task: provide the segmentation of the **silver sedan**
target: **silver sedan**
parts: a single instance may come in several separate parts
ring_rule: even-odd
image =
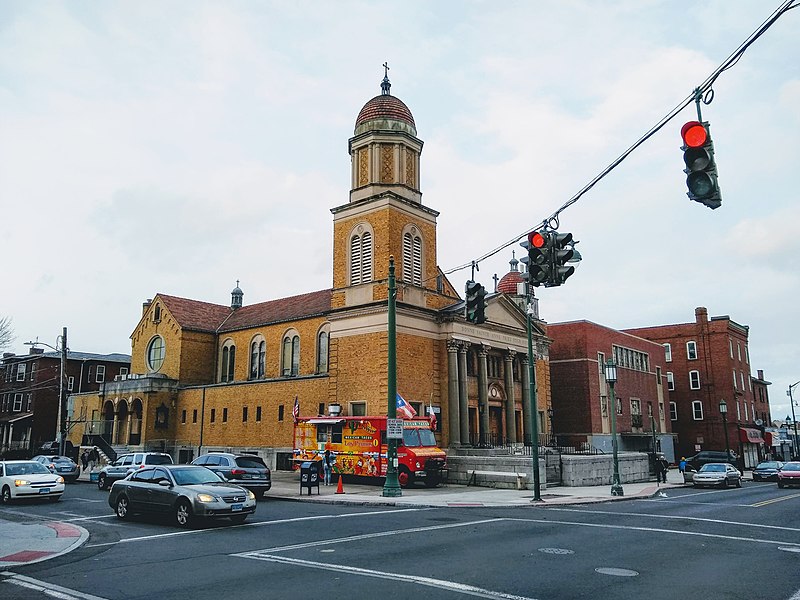
[[[742,475],[740,471],[730,464],[724,463],[709,463],[702,466],[700,470],[693,474],[692,482],[695,487],[710,486],[728,487],[730,484],[740,488],[742,484]]]
[[[253,493],[239,486],[227,483],[216,474],[205,467],[189,465],[158,465],[137,470],[124,479],[115,482],[112,486],[108,501],[119,519],[126,519],[133,513],[147,512],[171,514],[176,524],[182,527],[188,527],[197,519],[229,519],[235,523],[243,523],[249,514],[255,513],[257,502]]]

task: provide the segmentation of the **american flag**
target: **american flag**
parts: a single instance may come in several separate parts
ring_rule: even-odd
[[[293,412],[292,410],[294,422],[297,423],[300,415],[300,410],[298,397],[296,396],[294,401]]]
[[[398,393],[396,393],[396,408],[397,416],[403,418],[410,419],[416,416],[416,412],[410,404]]]

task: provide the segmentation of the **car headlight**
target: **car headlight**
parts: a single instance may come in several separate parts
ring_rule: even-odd
[[[64,483],[64,478],[62,476],[58,476],[56,479],[57,483]]]
[[[248,495],[248,499],[253,500],[257,499],[256,498],[255,494],[252,491],[248,490],[247,491]]]
[[[16,487],[18,487],[30,485],[30,481],[22,479],[18,479],[14,481],[15,488]]]
[[[218,502],[219,498],[215,496],[208,494],[202,493],[197,495],[197,499],[201,502],[208,503],[214,502]]]
[[[416,462],[416,469],[420,469],[421,468],[421,464],[418,462]]]

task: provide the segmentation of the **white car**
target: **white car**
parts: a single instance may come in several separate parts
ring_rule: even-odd
[[[0,504],[7,504],[15,499],[30,498],[47,498],[54,503],[59,500],[65,489],[64,478],[51,472],[46,466],[38,462],[29,460],[9,460],[0,462]]]

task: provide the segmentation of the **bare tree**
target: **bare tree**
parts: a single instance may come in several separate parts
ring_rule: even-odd
[[[12,319],[8,316],[0,318],[0,351],[4,350],[10,347],[15,338],[12,326]]]

